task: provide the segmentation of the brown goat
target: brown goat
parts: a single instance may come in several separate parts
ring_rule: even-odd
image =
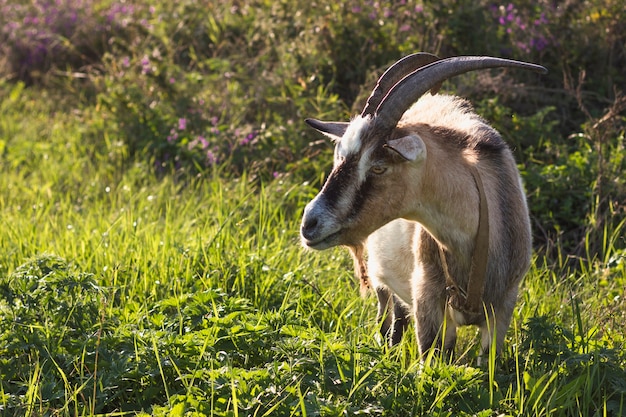
[[[391,344],[398,343],[410,318],[414,318],[419,348],[422,353],[433,347],[453,351],[458,325],[478,325],[481,330],[483,352],[490,348],[494,332],[496,349],[500,351],[516,300],[520,281],[529,268],[531,255],[531,236],[528,210],[518,171],[511,152],[498,133],[474,112],[468,102],[458,97],[435,94],[442,82],[450,77],[473,70],[501,67],[521,68],[544,73],[546,68],[532,64],[490,57],[455,57],[441,60],[433,55],[418,53],[399,60],[381,76],[362,113],[349,123],[307,120],[307,124],[335,140],[334,166],[319,194],[306,206],[301,227],[301,240],[306,247],[319,250],[341,245],[350,247],[358,274],[364,283],[370,278],[379,300],[379,319],[383,321],[381,330]],[[367,266],[364,257],[365,247],[368,255]]]

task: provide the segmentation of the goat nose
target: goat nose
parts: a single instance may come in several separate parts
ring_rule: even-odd
[[[307,239],[312,238],[315,231],[317,227],[319,222],[316,216],[306,216],[303,220],[301,227],[301,233],[303,237]]]

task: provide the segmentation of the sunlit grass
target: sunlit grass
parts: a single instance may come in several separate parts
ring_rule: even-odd
[[[503,354],[477,365],[478,337],[474,328],[462,329],[456,357],[450,363],[432,355],[420,361],[412,330],[398,347],[387,350],[379,340],[373,297],[359,298],[348,257],[340,248],[326,253],[305,252],[298,244],[298,224],[304,204],[316,190],[287,178],[258,186],[244,177],[227,180],[212,172],[180,181],[169,175],[156,178],[148,162],[136,162],[120,172],[112,168],[110,143],[95,151],[80,140],[83,132],[73,119],[48,113],[46,105],[31,105],[27,119],[4,106],[4,152],[0,199],[3,223],[0,240],[2,332],[0,405],[5,415],[88,415],[104,413],[133,414],[141,410],[154,415],[312,415],[341,415],[363,412],[375,415],[589,415],[623,415],[625,369],[623,321],[624,254],[615,245],[623,234],[624,224],[606,226],[605,257],[581,260],[578,270],[551,264],[538,255],[524,283]]]
[[[481,8],[488,2],[361,2],[142,2],[62,2],[65,9],[45,14],[50,2],[3,2],[3,17],[15,30],[3,31],[0,62],[0,416],[156,415],[161,416],[411,416],[626,416],[625,300],[626,268],[624,204],[624,133],[619,88],[623,31],[621,2],[593,0],[587,7],[552,8],[547,1]],[[478,361],[479,337],[476,328],[460,328],[455,357],[443,359],[432,353],[421,359],[412,329],[396,348],[384,347],[375,318],[375,296],[360,297],[349,256],[340,248],[321,253],[302,250],[297,233],[303,207],[315,194],[329,164],[331,148],[298,121],[305,117],[347,119],[387,64],[418,49],[439,54],[507,54],[550,67],[550,73],[540,79],[506,74],[456,80],[443,89],[470,90],[479,113],[502,132],[515,151],[527,188],[538,245],[531,269],[525,278],[502,354]],[[580,103],[576,103],[571,70],[593,66],[581,88]],[[23,50],[39,54],[40,61],[21,60]],[[117,16],[108,27],[94,24]],[[509,97],[491,94],[511,89]],[[92,30],[82,38],[81,26]]]

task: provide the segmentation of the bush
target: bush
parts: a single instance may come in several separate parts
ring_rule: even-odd
[[[620,86],[626,85],[626,63],[624,11],[619,0],[562,3],[519,1],[500,4],[470,1],[417,4],[410,2],[281,2],[253,4],[234,1],[218,2],[135,3],[38,0],[29,6],[4,0],[1,4],[5,26],[0,44],[6,58],[0,69],[5,76],[34,82],[45,79],[45,74],[81,70],[85,80],[68,79],[70,91],[94,91],[84,99],[93,100],[117,136],[124,142],[132,158],[150,158],[156,172],[189,175],[213,168],[225,175],[247,174],[247,178],[268,180],[288,174],[316,182],[328,168],[330,147],[316,133],[305,129],[302,118],[344,119],[359,111],[380,72],[398,57],[421,49],[442,55],[487,54],[537,62],[550,68],[547,77],[523,72],[477,73],[453,79],[449,87],[476,102],[480,111],[515,146],[529,190],[531,210],[536,217],[536,241],[540,244],[566,239],[574,249],[589,235],[589,222],[600,226],[609,215],[623,215],[624,184],[621,179],[624,120]],[[598,137],[594,125],[610,114]]]
[[[84,0],[37,0],[25,3],[8,0],[1,0],[0,5],[0,19],[3,29],[0,33],[0,49],[3,57],[0,63],[1,72],[15,79],[25,81],[29,84],[46,79],[47,73],[84,76],[93,71],[95,65],[99,63],[110,39],[115,36],[124,36],[124,30],[134,19],[135,7],[121,3],[108,4],[102,3],[94,7],[93,2]],[[75,71],[83,71],[83,74],[71,74]]]

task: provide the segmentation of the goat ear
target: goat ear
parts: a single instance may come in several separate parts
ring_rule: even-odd
[[[415,161],[426,156],[426,148],[422,139],[415,133],[395,139],[389,140],[386,146],[397,153],[403,158],[408,161]]]
[[[329,137],[335,141],[339,140],[343,136],[349,125],[349,123],[345,122],[329,122],[317,120],[317,119],[308,118],[304,120],[309,126],[324,134]]]

